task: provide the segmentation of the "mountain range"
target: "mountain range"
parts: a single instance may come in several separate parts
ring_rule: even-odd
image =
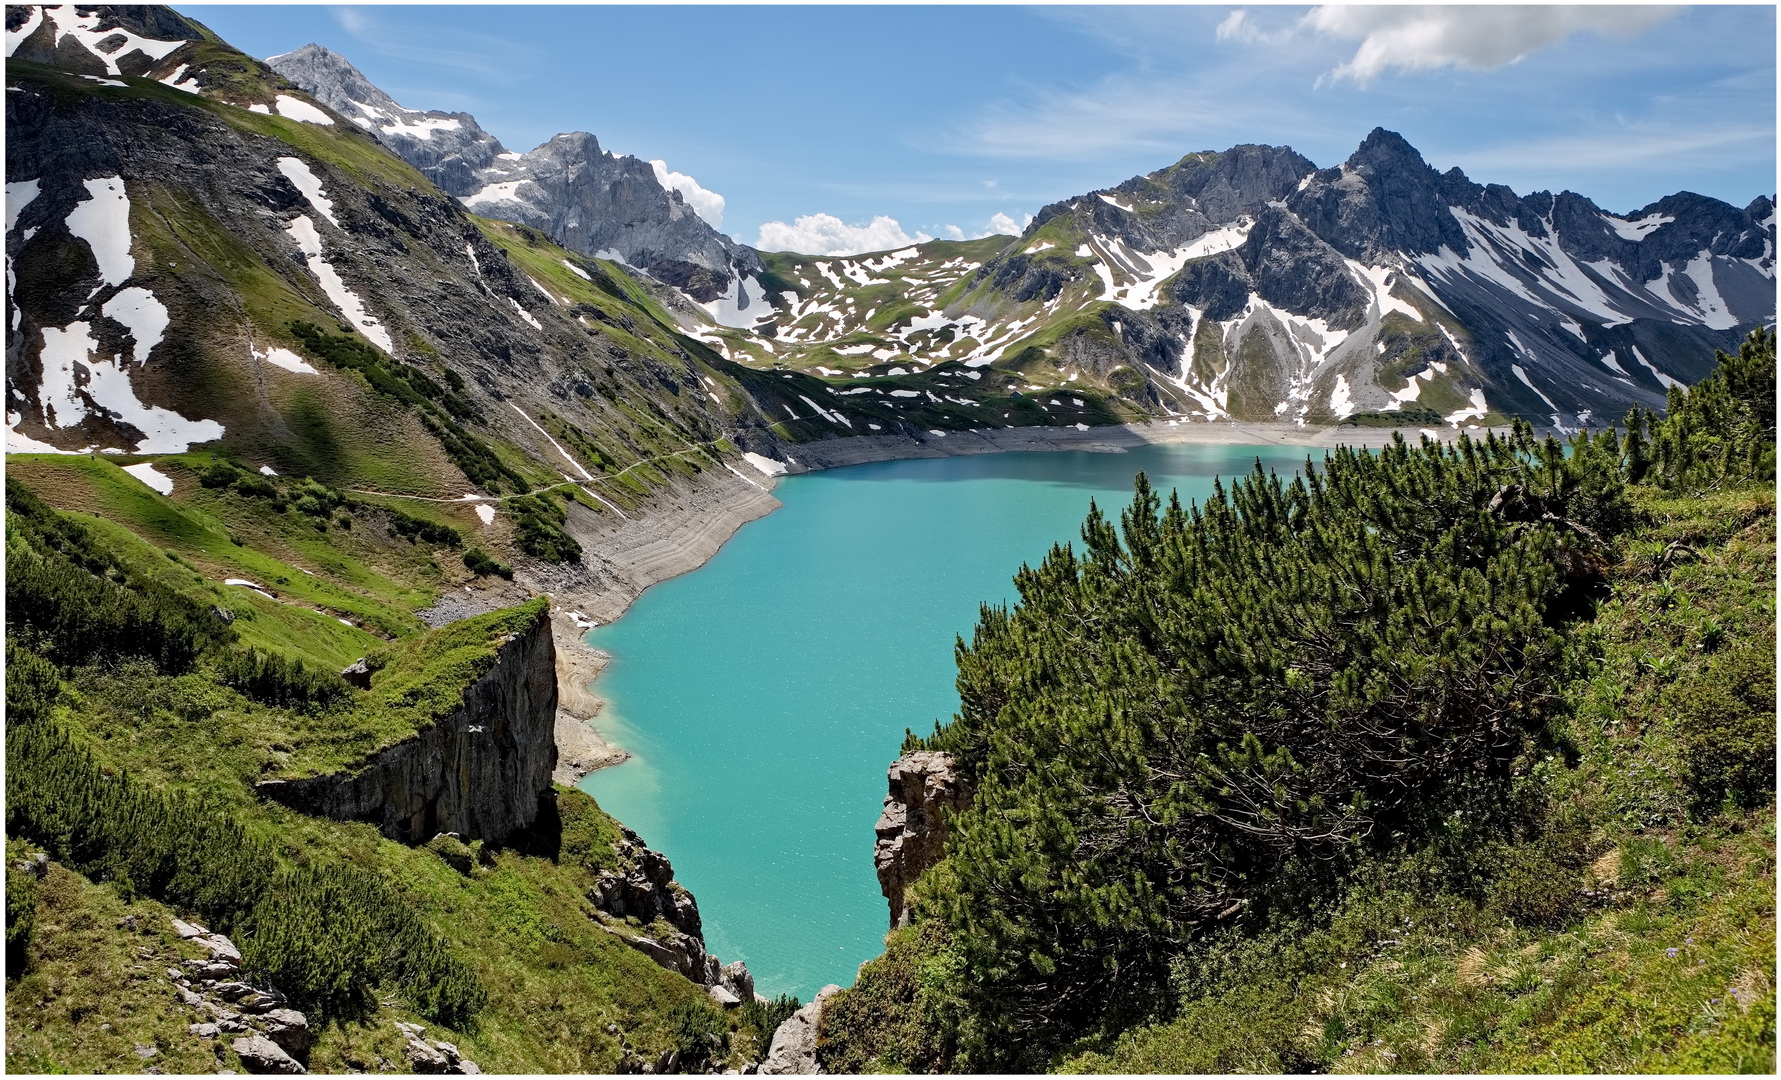
[[[14,449],[174,451],[220,439],[292,468],[327,471],[334,446],[358,447],[372,433],[417,447],[409,487],[486,482],[472,458],[517,455],[537,478],[602,476],[678,448],[726,444],[783,459],[798,441],[872,433],[922,440],[954,430],[1165,419],[1428,427],[1493,424],[1518,415],[1561,430],[1617,419],[1629,406],[1662,407],[1667,389],[1703,376],[1714,352],[1774,317],[1774,203],[1762,197],[1743,209],[1684,191],[1622,218],[1573,193],[1525,195],[1432,169],[1402,137],[1378,129],[1341,165],[1322,169],[1290,148],[1248,145],[1190,155],[1159,171],[1044,207],[1021,236],[933,242],[844,258],[758,252],[717,232],[644,160],[605,152],[591,133],[565,133],[524,154],[508,151],[468,114],[406,109],[336,54],[312,44],[260,64],[165,8],[9,8],[8,181],[8,428]],[[451,386],[452,415],[334,426],[389,396],[324,374],[290,327],[336,324],[373,344],[392,369]],[[465,437],[428,438],[429,425],[451,424]]]
[[[644,162],[607,155],[575,172],[594,136],[562,135],[526,155],[508,155],[466,115],[404,111],[337,55],[312,44],[269,63],[335,109],[357,112],[397,152],[480,213],[537,226],[576,250],[617,257],[688,293],[717,325],[701,335],[734,359],[837,376],[919,371],[950,360],[1030,375],[1007,380],[1029,393],[1072,382],[1136,413],[1201,420],[1390,421],[1461,424],[1521,415],[1562,430],[1618,418],[1629,406],[1661,407],[1668,387],[1702,377],[1713,353],[1774,316],[1774,202],[1760,197],[1743,209],[1684,191],[1621,218],[1572,192],[1519,195],[1501,185],[1477,185],[1457,169],[1437,174],[1403,138],[1379,128],[1341,165],[1323,170],[1287,147],[1247,146],[1188,155],[1171,167],[1043,208],[1021,236],[966,245],[938,241],[875,255],[824,259],[752,252],[696,222],[676,193],[648,184]],[[593,206],[611,208],[594,251],[587,216]]]

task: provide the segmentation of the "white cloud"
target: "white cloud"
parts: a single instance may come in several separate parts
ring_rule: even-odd
[[[1339,38],[1361,40],[1353,57],[1328,73],[1334,80],[1348,79],[1363,87],[1389,69],[1412,71],[1454,67],[1487,71],[1514,63],[1537,49],[1560,42],[1579,32],[1590,31],[1614,37],[1627,37],[1668,19],[1679,9],[1666,6],[1507,5],[1495,6],[1368,6],[1324,5],[1305,15],[1304,25],[1317,32]],[[1219,37],[1245,39],[1246,22],[1239,11],[1219,26]]]
[[[989,231],[983,235],[997,234],[1012,236],[1019,236],[1033,219],[1031,214],[1025,215],[1025,223],[1016,222],[1012,217],[1004,213],[998,212],[989,220]]]
[[[813,255],[848,255],[889,250],[934,239],[929,235],[919,231],[911,237],[894,218],[880,214],[864,225],[848,225],[832,214],[818,213],[797,217],[792,224],[776,221],[766,222],[760,228],[756,248],[766,251],[788,251]]]
[[[664,160],[657,159],[650,161],[658,181],[665,190],[679,191],[685,202],[705,221],[713,227],[721,230],[726,202],[723,196],[705,188],[689,175],[668,170]]]
[[[962,229],[958,226],[954,224],[947,224],[942,227],[947,239],[958,241],[962,241],[966,238]]]

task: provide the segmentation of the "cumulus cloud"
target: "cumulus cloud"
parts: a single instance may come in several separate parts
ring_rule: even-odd
[[[1012,236],[1019,236],[1024,230],[1026,225],[1032,223],[1032,214],[1025,215],[1025,222],[1021,223],[1004,213],[998,212],[991,217],[989,224],[989,231],[983,235],[998,234]]]
[[[652,160],[650,163],[661,186],[666,190],[679,191],[684,200],[702,219],[715,228],[721,228],[726,201],[723,196],[705,188],[689,175],[668,170],[664,160]]]
[[[946,239],[957,241],[962,241],[967,238],[961,227],[954,224],[948,224],[943,226],[943,231]]]
[[[1330,72],[1328,78],[1351,80],[1362,87],[1391,68],[1410,71],[1457,67],[1473,70],[1489,70],[1515,63],[1530,53],[1586,30],[1618,38],[1633,35],[1671,17],[1678,9],[1665,6],[1550,5],[1546,6],[1368,6],[1324,5],[1306,14],[1303,25],[1324,35],[1361,41],[1353,57]],[[1220,39],[1251,40],[1252,26],[1239,11],[1219,26]]]
[[[818,213],[797,217],[792,224],[777,221],[767,222],[760,227],[756,248],[766,251],[788,251],[812,255],[849,255],[888,250],[931,240],[932,236],[919,231],[911,237],[895,219],[885,215],[878,215],[865,225],[849,225],[833,215]]]

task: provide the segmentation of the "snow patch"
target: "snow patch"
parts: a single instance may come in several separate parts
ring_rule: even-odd
[[[155,491],[163,495],[171,495],[175,486],[171,478],[157,471],[154,464],[145,462],[123,467],[123,471],[131,475]]]
[[[485,526],[492,525],[495,517],[495,512],[493,507],[483,503],[479,503],[474,507],[474,511],[478,517]]]
[[[1675,220],[1672,216],[1658,214],[1636,220],[1626,220],[1610,215],[1603,215],[1603,221],[1621,238],[1636,242],[1641,241],[1658,228]]]
[[[461,128],[461,121],[456,118],[440,118],[421,115],[412,119],[397,119],[390,123],[382,126],[378,130],[383,134],[404,136],[429,141],[434,131],[453,131]]]
[[[1354,405],[1350,395],[1350,389],[1345,375],[1338,373],[1330,397],[1330,407],[1335,416],[1339,419],[1345,418],[1355,411]]]
[[[315,105],[292,96],[281,94],[276,97],[276,110],[280,116],[308,123],[324,126],[333,126],[334,120]]]
[[[1475,389],[1471,391],[1469,400],[1470,408],[1461,409],[1449,415],[1445,418],[1448,423],[1455,426],[1469,419],[1481,419],[1487,414],[1488,408],[1484,393],[1481,389]]]
[[[585,280],[592,282],[590,275],[567,259],[562,260],[564,266],[577,276]]]
[[[394,355],[392,339],[387,329],[375,318],[369,314],[361,300],[345,285],[332,265],[323,257],[320,238],[312,220],[306,215],[298,215],[287,225],[287,229],[305,257],[308,267],[330,300],[345,317],[346,321],[387,354]]]
[[[34,9],[34,13],[19,30],[7,32],[7,56],[12,56],[17,47],[36,30],[41,20],[37,13],[48,18],[55,29],[55,44],[59,47],[65,39],[71,38],[106,65],[107,75],[122,75],[117,61],[133,52],[140,52],[152,60],[159,60],[186,43],[183,39],[167,41],[147,38],[121,28],[99,29],[104,18],[96,12],[81,15],[74,4]],[[101,44],[113,42],[109,49],[101,49]]]
[[[88,243],[97,263],[103,285],[119,285],[134,273],[129,222],[130,205],[121,176],[94,178],[84,182],[89,197],[80,203],[67,215],[66,224],[72,234]]]
[[[489,184],[478,191],[459,200],[467,207],[510,201],[515,202],[523,201],[517,197],[517,189],[528,181],[523,179]]]
[[[1380,319],[1393,312],[1401,313],[1420,322],[1424,321],[1421,312],[1413,306],[1390,294],[1396,272],[1393,268],[1384,266],[1368,266],[1347,258],[1346,264],[1363,286],[1371,292]]]
[[[140,453],[178,453],[187,451],[193,443],[214,441],[224,434],[223,426],[211,420],[189,420],[175,412],[142,403],[133,389],[127,367],[114,356],[103,356],[88,323],[77,321],[62,329],[44,327],[39,395],[46,427],[67,428],[79,425],[93,410],[88,401],[102,413],[111,415],[144,434],[133,449]]]
[[[307,201],[332,224],[339,228],[339,223],[333,212],[333,203],[326,196],[321,184],[305,162],[298,158],[286,156],[277,159],[277,165],[280,171],[304,196]]]
[[[264,352],[254,351],[255,358],[287,371],[302,374],[320,374],[320,372],[292,350],[280,347],[271,347]]]
[[[120,291],[103,305],[101,313],[126,327],[133,338],[132,358],[137,365],[145,364],[151,350],[160,343],[170,321],[169,311],[144,287],[130,287]]]
[[[1674,379],[1657,368],[1653,363],[1648,360],[1635,345],[1632,350],[1635,359],[1642,365],[1649,370],[1654,377],[1667,389],[1672,387],[1685,388],[1685,384]]]
[[[746,462],[765,475],[770,476],[781,476],[787,472],[786,466],[778,461],[750,451],[743,453],[742,457]]]

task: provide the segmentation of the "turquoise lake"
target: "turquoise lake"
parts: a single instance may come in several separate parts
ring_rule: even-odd
[[[1257,460],[1286,474],[1304,466],[1305,450],[1254,446],[1150,446],[1121,454],[1044,452],[879,463],[783,478],[775,492],[784,507],[745,527],[704,567],[649,589],[617,623],[591,631],[586,640],[613,656],[594,688],[608,703],[597,723],[608,739],[632,752],[632,761],[588,776],[582,787],[673,862],[678,880],[697,896],[709,949],[726,962],[746,960],[761,992],[810,998],[825,983],[851,984],[858,964],[881,953],[889,915],[873,869],[874,826],[906,727],[925,734],[958,708],[953,651],[956,636],[970,637],[981,604],[1013,600],[1012,576],[1023,562],[1037,563],[1054,542],[1076,541],[1092,497],[1112,516],[1129,504],[1133,474],[1143,469],[1160,491],[1176,488],[1184,501],[1208,496],[1214,477],[1246,474]]]

